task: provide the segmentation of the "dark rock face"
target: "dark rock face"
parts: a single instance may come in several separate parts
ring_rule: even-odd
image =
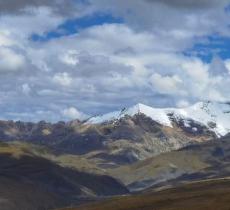
[[[162,131],[162,126],[156,122],[142,114],[139,114],[132,117],[127,116],[117,121],[113,127],[109,135],[108,134],[109,138],[116,140],[123,139],[131,139],[138,142],[142,138],[145,133],[149,133],[160,136],[163,132]]]

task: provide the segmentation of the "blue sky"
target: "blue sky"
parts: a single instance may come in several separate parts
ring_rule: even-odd
[[[108,24],[119,23],[123,23],[123,22],[122,18],[113,17],[111,14],[96,13],[89,16],[85,16],[80,18],[68,19],[59,25],[54,29],[41,34],[32,34],[30,38],[33,41],[39,41],[43,42],[45,41],[49,41],[53,39],[71,35],[78,33],[80,33],[78,32],[87,28],[99,25]]]
[[[214,56],[218,56],[224,60],[229,59],[230,57],[230,37],[228,37],[216,35],[213,34],[202,38],[204,39],[200,41],[197,41],[193,46],[193,47],[184,51],[184,54],[188,56],[192,56],[195,55],[199,57],[204,61],[208,63],[210,63],[212,60]]]
[[[183,107],[188,106],[198,101],[209,100],[220,102],[230,101],[229,85],[230,81],[230,55],[229,0],[202,0],[198,1],[188,0],[94,0],[83,1],[69,0],[50,1],[38,0],[35,4],[28,0],[14,0],[3,2],[0,9],[0,94],[1,98],[0,103],[1,113],[0,118],[29,121],[45,120],[50,121],[81,119],[89,116],[119,109],[138,103],[142,103],[157,107]]]

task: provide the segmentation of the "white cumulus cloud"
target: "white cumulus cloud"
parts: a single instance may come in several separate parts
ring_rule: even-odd
[[[62,112],[63,116],[68,119],[71,120],[75,119],[82,120],[89,118],[87,117],[89,116],[81,112],[76,108],[74,107],[69,107],[71,108],[64,109]]]
[[[58,73],[54,75],[53,80],[54,82],[62,86],[66,86],[66,87],[71,85],[72,81],[72,79],[70,75],[66,72],[62,72],[64,73]]]
[[[157,91],[157,92],[167,94],[184,94],[185,92],[181,89],[183,84],[183,82],[180,77],[176,75],[170,76],[163,76],[157,73],[156,73],[151,76],[150,81],[152,85]]]

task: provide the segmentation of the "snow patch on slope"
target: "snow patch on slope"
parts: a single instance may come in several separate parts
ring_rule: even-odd
[[[184,109],[174,109],[173,112],[175,117],[182,119],[192,119],[192,120],[202,124],[209,128],[209,129],[213,131],[219,136],[223,136],[230,132],[230,105],[226,103],[208,102],[199,102],[192,106],[188,107]]]

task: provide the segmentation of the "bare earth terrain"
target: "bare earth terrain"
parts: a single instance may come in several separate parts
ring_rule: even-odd
[[[169,189],[158,192],[148,192],[138,195],[118,197],[101,202],[85,205],[80,206],[77,208],[70,208],[64,210],[230,210],[230,179],[220,179],[218,180],[213,180],[193,183],[184,185],[177,188]]]

